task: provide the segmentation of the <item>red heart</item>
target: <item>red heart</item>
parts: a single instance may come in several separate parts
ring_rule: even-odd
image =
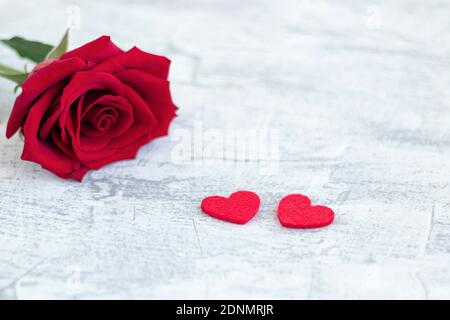
[[[291,228],[315,228],[327,226],[333,222],[334,218],[334,212],[328,207],[318,205],[316,206],[311,206],[311,202],[309,198],[303,195],[297,194],[293,194],[285,197],[280,201],[278,208],[278,217],[281,224],[286,227]]]
[[[211,196],[203,199],[201,206],[202,210],[209,215],[218,219],[238,224],[244,224],[253,218],[258,211],[260,204],[260,200],[257,194],[249,191],[239,191],[234,193],[228,198],[220,196]]]

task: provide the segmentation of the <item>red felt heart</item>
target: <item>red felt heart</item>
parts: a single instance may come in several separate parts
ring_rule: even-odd
[[[334,212],[329,208],[321,205],[311,206],[311,202],[309,198],[303,195],[297,194],[293,194],[285,197],[280,201],[278,208],[278,217],[281,224],[286,227],[291,228],[315,228],[327,226],[333,222],[334,218]]]
[[[201,206],[202,210],[209,215],[218,219],[238,224],[244,224],[253,218],[258,211],[260,204],[260,200],[257,194],[249,191],[239,191],[234,193],[228,198],[220,196],[211,196],[203,199]]]

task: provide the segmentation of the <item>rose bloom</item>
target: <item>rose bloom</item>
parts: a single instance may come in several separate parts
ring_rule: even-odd
[[[172,101],[167,79],[170,62],[167,58],[143,52],[135,47],[125,52],[116,46],[106,35],[98,39],[72,51],[66,53],[56,60],[46,61],[36,66],[22,85],[22,92],[16,101],[9,119],[6,134],[8,138],[21,129],[24,139],[23,160],[35,162],[62,178],[74,178],[80,181],[89,170],[96,169],[115,161],[134,158],[140,147],[158,137],[167,135],[169,126],[175,115],[176,108]]]

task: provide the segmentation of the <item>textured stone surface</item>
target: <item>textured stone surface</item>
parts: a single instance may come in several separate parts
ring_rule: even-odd
[[[236,0],[162,1],[0,1],[1,38],[18,34],[54,43],[79,9],[80,28],[72,32],[72,48],[105,33],[124,48],[137,45],[146,50],[169,56],[173,61],[171,75],[174,98],[180,109],[171,133],[193,133],[195,126],[216,130],[268,128],[279,134],[279,161],[269,158],[265,164],[273,166],[272,174],[262,174],[263,161],[226,157],[212,161],[175,162],[173,154],[178,142],[170,138],[161,139],[143,148],[136,160],[118,163],[87,175],[83,183],[60,180],[34,164],[20,161],[21,138],[4,139],[5,126],[14,98],[11,84],[0,79],[0,298],[390,298],[450,298],[450,33],[448,27],[449,3],[442,1],[327,1],[240,1]],[[285,194],[298,193],[308,194],[314,202],[332,207],[336,214],[335,222],[326,229],[301,231],[282,228],[276,218],[276,205]],[[246,227],[228,224],[203,215],[198,208],[202,198],[212,194],[229,194],[239,188],[258,192],[262,200],[261,211]],[[18,57],[1,47],[0,61],[20,66]]]

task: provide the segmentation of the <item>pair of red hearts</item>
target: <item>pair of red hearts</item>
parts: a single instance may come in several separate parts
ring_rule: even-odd
[[[318,205],[313,207],[309,198],[303,195],[297,194],[292,194],[283,198],[280,202],[278,206],[277,212],[280,223],[284,226],[290,228],[315,228],[327,226],[333,222],[334,218],[334,212],[328,207]],[[234,193],[228,198],[220,196],[213,196],[203,199],[201,206],[202,210],[209,215],[218,219],[238,224],[244,224],[251,220],[259,210],[260,202],[260,198],[256,193],[248,191],[239,191]]]

